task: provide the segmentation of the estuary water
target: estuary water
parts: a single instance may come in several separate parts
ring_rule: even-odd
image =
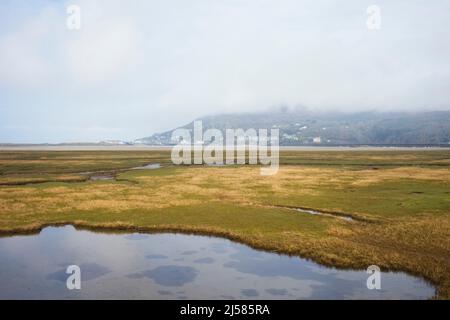
[[[233,299],[429,299],[436,293],[433,287],[421,279],[403,273],[381,272],[381,290],[369,290],[366,283],[369,276],[365,271],[339,270],[323,266],[302,258],[256,250],[242,244],[225,239],[213,237],[167,233],[148,234],[100,233],[76,229],[70,226],[44,228],[39,234],[0,238],[0,299]],[[69,290],[66,285],[69,275],[66,271],[69,265],[78,265],[81,271],[81,290]]]

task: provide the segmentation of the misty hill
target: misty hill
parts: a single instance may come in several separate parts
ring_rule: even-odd
[[[255,113],[227,114],[209,116],[199,119],[203,121],[203,129],[214,128],[224,131],[226,128],[235,129],[239,128],[248,129],[276,128],[280,129],[280,146],[295,146],[316,144],[325,145],[346,145],[359,144],[382,145],[425,145],[450,144],[450,111],[406,113],[402,112],[372,112],[356,113],[326,112],[285,111]],[[172,130],[136,140],[135,143],[152,145],[168,145],[175,143],[171,140]],[[181,128],[193,129],[193,121]]]

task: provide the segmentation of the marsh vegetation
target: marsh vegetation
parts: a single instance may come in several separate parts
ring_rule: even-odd
[[[261,176],[258,166],[228,166],[220,167],[171,165],[169,151],[92,151],[54,152],[48,151],[0,152],[0,231],[3,235],[38,231],[49,225],[69,224],[90,228],[137,231],[175,231],[222,236],[259,248],[309,258],[326,265],[344,268],[364,268],[375,263],[384,270],[403,271],[422,277],[437,285],[437,298],[450,298],[450,150],[429,151],[281,151],[280,171],[275,176]],[[89,180],[85,172],[114,173],[116,180]],[[128,170],[152,163],[160,163],[162,168],[155,170]],[[312,215],[290,208],[301,208],[330,213],[330,215]],[[352,217],[354,221],[339,219],[332,215]]]

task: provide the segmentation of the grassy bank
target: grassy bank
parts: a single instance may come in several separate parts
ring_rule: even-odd
[[[261,175],[257,166],[206,167],[202,166],[182,167],[170,166],[169,151],[97,152],[0,152],[0,233],[33,232],[46,225],[68,223],[86,227],[151,231],[164,230],[205,233],[223,236],[260,248],[308,257],[325,264],[349,268],[364,268],[374,263],[385,269],[406,271],[426,278],[437,286],[439,298],[450,299],[450,151],[286,151],[281,153],[281,167],[277,175],[267,177]],[[358,221],[348,221],[328,216],[309,215],[282,207],[303,207],[353,216]],[[83,172],[113,171],[117,180],[107,181],[89,181]],[[167,167],[156,170],[125,170],[129,168],[149,163],[161,163]]]

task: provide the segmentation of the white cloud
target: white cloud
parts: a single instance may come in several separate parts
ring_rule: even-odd
[[[9,10],[5,15],[17,14],[17,20],[9,19],[0,20],[0,107],[4,110],[0,124],[14,125],[17,120],[27,114],[50,126],[55,121],[67,122],[81,128],[86,119],[96,117],[103,127],[130,126],[128,139],[180,125],[204,114],[233,111],[254,111],[280,104],[305,105],[313,109],[365,110],[393,110],[450,109],[450,42],[444,41],[450,37],[450,3],[442,0],[427,3],[419,0],[397,1],[378,0],[383,19],[380,31],[369,31],[366,26],[367,8],[372,1],[351,0],[343,2],[325,0],[249,0],[245,1],[177,0],[158,1],[86,0],[59,2],[35,0],[27,10],[13,2],[0,3],[0,10]],[[82,26],[80,31],[69,31],[66,27],[66,5],[75,3],[81,7]]]
[[[48,48],[52,31],[52,26],[57,15],[54,9],[50,8],[44,8],[37,17],[32,17],[27,21],[17,30],[13,30],[0,37],[0,85],[24,88],[39,86],[46,84],[50,77],[53,70],[48,54],[47,48]]]
[[[79,85],[101,83],[114,80],[119,77],[131,67],[139,63],[142,58],[139,50],[140,37],[137,30],[129,23],[111,21],[92,28],[86,27],[80,31],[73,31],[66,43],[67,53],[67,62],[70,72],[79,83]]]

